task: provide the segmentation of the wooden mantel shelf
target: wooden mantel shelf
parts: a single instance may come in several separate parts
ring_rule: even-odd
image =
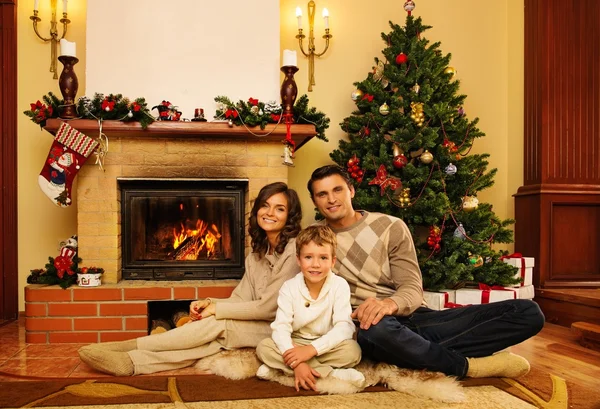
[[[257,127],[248,129],[244,126],[235,126],[231,127],[225,122],[185,122],[157,121],[151,124],[144,130],[138,122],[123,122],[115,120],[108,120],[103,122],[102,131],[109,137],[160,137],[177,138],[188,137],[192,138],[221,137],[225,139],[244,140],[281,141],[285,139],[286,133],[286,124],[268,124],[264,130]],[[291,125],[291,133],[297,149],[313,138],[317,134],[314,125],[307,124]],[[99,129],[97,120],[76,119],[67,121],[72,127],[90,136],[95,136]],[[48,119],[44,129],[52,134],[56,133],[63,120],[59,119]]]

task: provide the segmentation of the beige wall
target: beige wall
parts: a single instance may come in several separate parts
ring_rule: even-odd
[[[56,207],[38,187],[38,176],[46,159],[53,140],[51,135],[32,122],[24,115],[18,115],[18,211],[19,235],[18,239],[19,253],[19,311],[24,309],[23,288],[26,284],[26,279],[31,269],[42,268],[47,261],[47,256],[57,256],[59,242],[76,233],[76,203],[67,209]],[[34,32],[29,18],[33,13],[33,1],[18,1],[17,19],[18,23],[18,113],[27,110],[30,103],[35,102],[50,91],[61,97],[57,81],[49,71],[50,61],[50,45],[39,40]],[[68,29],[67,39],[77,42],[79,62],[75,67],[79,82],[80,91],[85,89],[85,29],[86,1],[71,0],[68,7],[68,16],[72,22]],[[39,26],[40,34],[49,37],[50,1],[42,0],[39,7],[39,16],[42,20]],[[59,17],[62,12],[62,2],[58,1]],[[58,62],[59,76],[63,65]],[[62,35],[62,27],[58,31]]]
[[[417,6],[412,14],[422,17],[424,24],[434,26],[423,35],[432,42],[440,41],[442,51],[452,53],[451,65],[457,69],[461,85],[460,92],[467,95],[465,109],[469,117],[480,117],[480,129],[488,135],[476,142],[472,152],[491,152],[490,167],[498,168],[495,185],[479,195],[481,200],[492,203],[497,214],[504,218],[513,216],[513,200],[511,196],[522,182],[522,158],[523,122],[522,118],[523,78],[523,0],[494,1],[468,0],[458,3],[445,0],[416,1]],[[403,1],[391,0],[378,0],[375,7],[367,7],[362,0],[319,0],[316,12],[316,46],[319,53],[323,47],[323,23],[320,17],[323,6],[330,11],[330,26],[333,37],[329,51],[315,62],[316,85],[309,97],[312,104],[329,115],[332,124],[327,133],[329,144],[314,139],[297,152],[296,165],[290,172],[290,184],[299,191],[305,211],[304,224],[310,223],[314,218],[313,206],[305,186],[312,171],[317,167],[331,162],[329,152],[337,147],[340,139],[345,137],[338,124],[356,108],[350,97],[354,82],[364,80],[374,64],[374,56],[381,57],[381,51],[386,46],[379,34],[390,32],[389,21],[403,25],[407,14],[402,8]],[[295,8],[300,3],[296,0],[281,0],[281,48],[299,49],[294,37],[297,32]],[[307,58],[298,57],[300,70],[296,77],[300,93],[307,93]]]
[[[424,23],[434,27],[425,34],[430,41],[442,41],[442,50],[453,54],[452,64],[458,71],[462,93],[468,95],[465,106],[468,116],[480,116],[480,128],[488,135],[476,143],[474,152],[491,152],[490,165],[499,169],[495,186],[479,195],[484,201],[491,202],[500,217],[513,217],[513,194],[522,183],[523,163],[523,0],[494,1],[468,0],[458,3],[445,0],[420,0],[413,14],[424,17]],[[324,57],[316,61],[316,86],[309,96],[311,104],[326,113],[332,120],[328,131],[329,143],[314,139],[296,153],[295,167],[290,169],[290,183],[300,193],[305,214],[304,224],[311,223],[314,213],[304,185],[313,169],[329,162],[329,154],[345,136],[337,124],[352,112],[354,105],[350,98],[353,82],[363,80],[373,65],[373,60],[385,46],[379,33],[389,31],[388,20],[402,25],[406,15],[399,0],[378,0],[375,8],[360,0],[318,0],[317,5],[317,51],[323,49],[321,7],[328,7],[333,38],[331,48]],[[19,254],[20,310],[23,310],[22,291],[30,269],[42,267],[48,255],[55,255],[59,241],[75,233],[75,206],[65,209],[56,208],[43,194],[37,184],[37,177],[51,145],[52,138],[21,114],[19,121]],[[270,78],[258,83],[220,74],[221,70],[237,63],[236,55],[239,48],[254,47],[254,53],[273,52],[263,50],[263,43],[247,44],[245,36],[227,46],[222,39],[224,34],[197,40],[209,48],[216,41],[228,64],[201,65],[206,61],[199,59],[192,69],[196,76],[211,81],[215,89],[192,89],[186,82],[165,88],[152,99],[148,95],[165,84],[151,78],[139,85],[148,86],[140,93],[150,101],[166,98],[180,105],[201,106],[220,94],[234,98],[263,97],[261,93],[273,83]],[[29,18],[33,6],[21,1],[18,12],[19,27],[19,109],[23,110],[50,90],[58,92],[57,82],[47,71],[50,50],[33,35]],[[80,63],[76,68],[80,83],[80,96],[85,88],[85,29],[86,1],[73,0],[68,4],[72,22],[68,38],[77,42]],[[280,49],[297,49],[295,7],[302,4],[307,24],[305,2],[280,0],[280,22]],[[123,55],[142,44],[155,44],[156,34],[144,31],[137,40],[106,42],[102,55],[90,54],[88,58],[96,58],[94,66],[115,61],[114,57],[106,58],[107,53],[117,52]],[[175,79],[181,67],[190,68],[189,59],[166,59],[158,48],[150,52],[161,55],[154,64],[162,64]],[[296,76],[300,95],[308,89],[306,59],[299,55],[299,72]],[[255,18],[274,11],[255,0],[254,16],[236,16],[256,27]],[[238,26],[229,13],[219,13],[215,20],[223,23],[217,33],[230,31]],[[126,93],[125,88],[105,89],[105,84],[97,82],[95,87],[88,86],[88,94],[98,91]],[[145,16],[164,16],[164,9],[146,7],[139,12]],[[210,19],[203,3],[202,10],[194,12],[198,25]],[[47,4],[41,4],[42,29],[47,31]],[[242,63],[242,71],[254,73],[257,67]],[[178,44],[179,38],[172,35],[174,44]],[[95,35],[95,43],[103,39]],[[277,73],[276,84],[282,81]],[[95,70],[88,64],[90,74]]]

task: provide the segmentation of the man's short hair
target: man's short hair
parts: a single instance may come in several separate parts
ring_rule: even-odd
[[[334,175],[338,175],[342,177],[350,188],[351,186],[351,180],[350,176],[346,170],[338,165],[327,165],[316,169],[312,174],[310,179],[307,184],[307,187],[312,199],[314,194],[312,186],[314,182],[325,178]]]
[[[296,253],[299,257],[302,248],[311,242],[313,242],[319,246],[330,245],[333,257],[336,253],[337,241],[336,236],[332,229],[325,225],[312,225],[301,231],[296,238]]]

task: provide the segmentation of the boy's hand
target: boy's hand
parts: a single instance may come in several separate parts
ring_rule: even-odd
[[[210,314],[206,316],[205,311],[211,304],[214,310],[214,306],[209,299],[205,299],[201,300],[193,301],[190,305],[190,319],[193,321],[199,320],[215,313],[214,311]]]
[[[321,377],[319,373],[309,365],[305,362],[298,364],[294,370],[295,378],[295,388],[299,393],[300,387],[306,390],[311,390],[317,391],[315,382],[316,382],[315,378]]]
[[[295,369],[298,365],[309,360],[317,355],[317,351],[312,345],[298,346],[294,344],[294,347],[285,351],[283,355],[284,363],[292,369]]]
[[[383,300],[378,300],[371,297],[365,300],[351,315],[351,318],[360,320],[360,329],[367,330],[372,325],[376,325],[385,315],[393,315],[398,309],[398,307],[394,301],[388,298]]]

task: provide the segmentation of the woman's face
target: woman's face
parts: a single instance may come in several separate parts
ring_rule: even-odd
[[[268,198],[264,204],[258,209],[257,216],[257,222],[260,228],[261,228],[267,233],[278,233],[282,231],[286,224],[288,215],[288,203],[287,198],[284,193],[277,193]]]

